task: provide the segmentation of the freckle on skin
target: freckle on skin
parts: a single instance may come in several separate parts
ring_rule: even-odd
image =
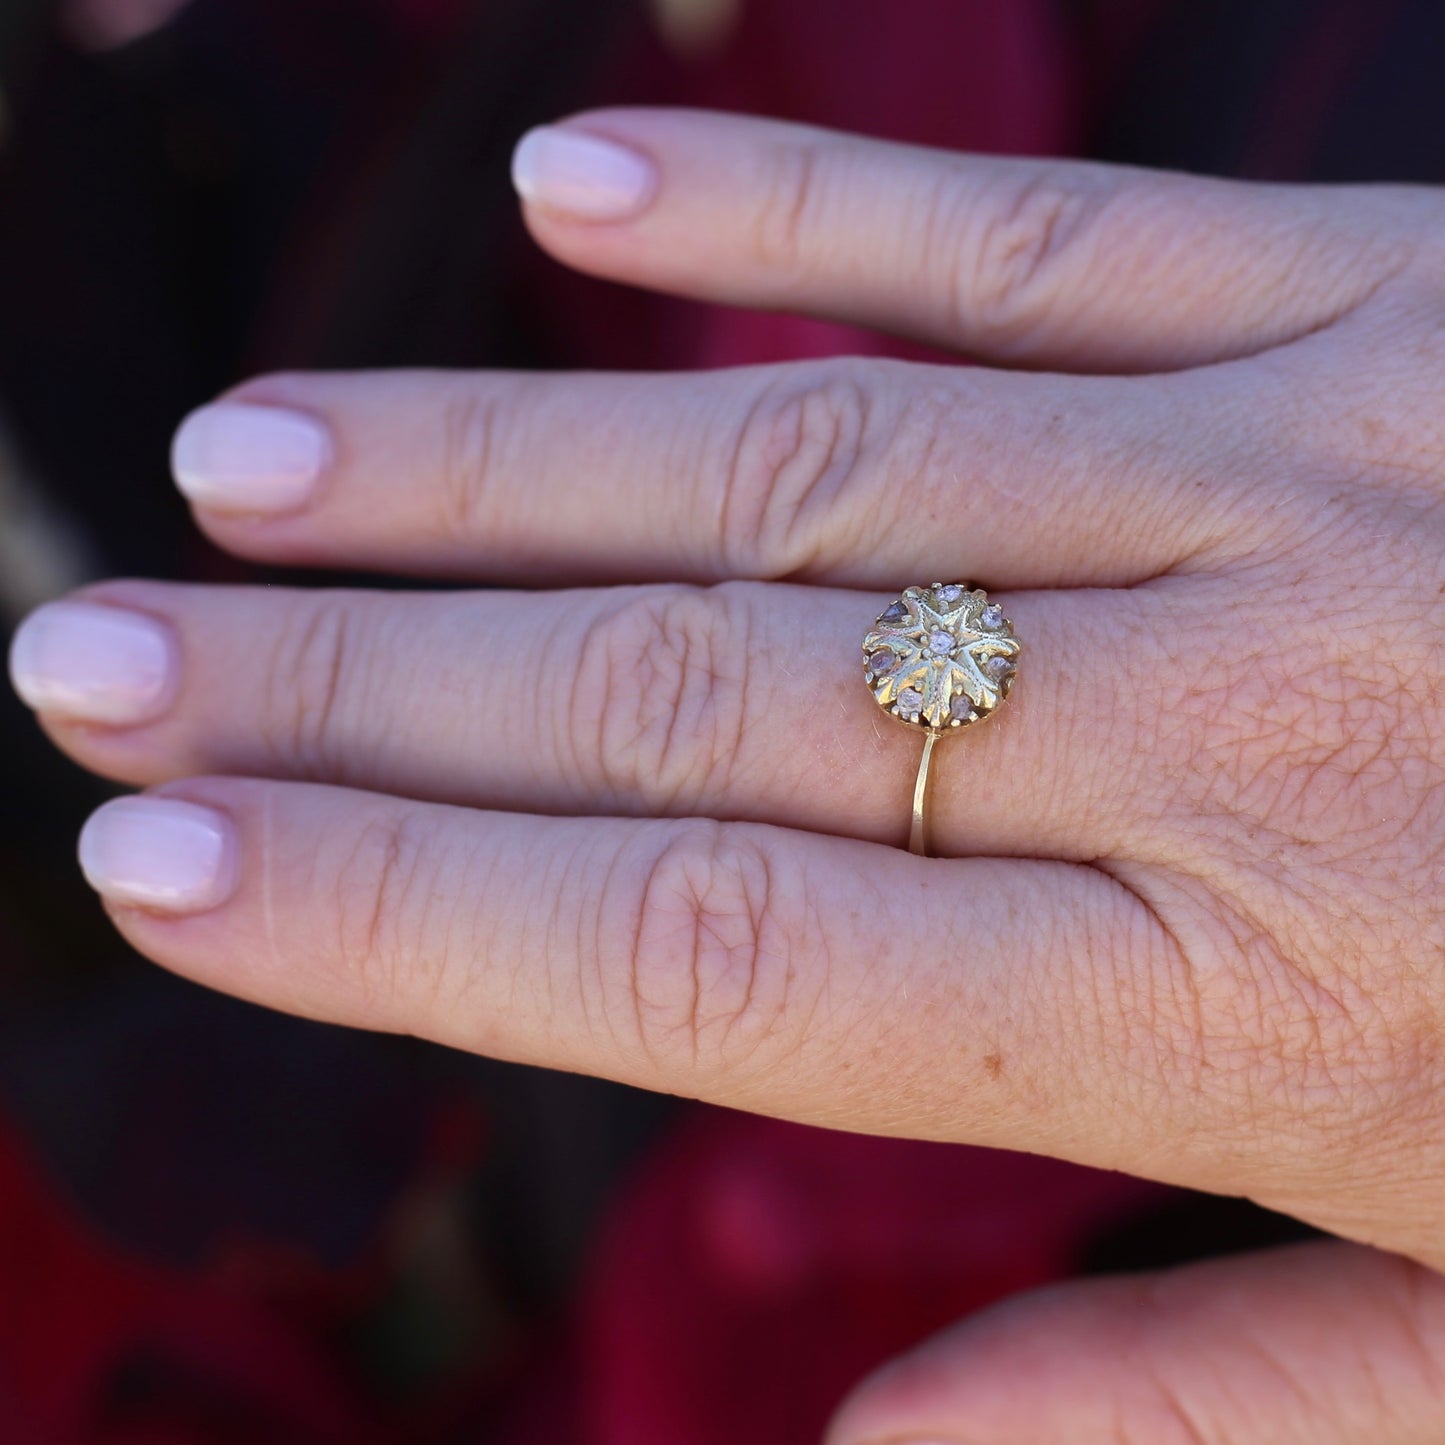
[[[1003,1062],[1000,1054],[995,1053],[986,1056],[983,1061],[986,1070],[992,1080],[998,1080],[1001,1076],[1003,1069]]]

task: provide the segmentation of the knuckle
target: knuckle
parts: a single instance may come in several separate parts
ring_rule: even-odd
[[[1210,1445],[1229,1445],[1240,1437],[1219,1434],[1214,1423],[1201,1423],[1201,1417],[1171,1382],[1165,1370],[1148,1370],[1144,1378],[1151,1387],[1152,1408],[1136,1408],[1123,1416],[1118,1439],[1120,1445]]]
[[[680,586],[645,589],[598,619],[584,643],[576,700],[570,711],[585,776],[598,778],[609,801],[627,811],[691,812],[725,788],[744,725],[749,608],[737,583],[704,590]]]
[[[786,370],[758,394],[742,417],[725,486],[719,529],[724,564],[733,576],[768,578],[807,575],[826,564],[830,536],[836,536],[838,519],[846,512],[842,499],[856,481],[871,443],[875,376],[856,362],[841,362]]]
[[[1104,869],[1142,905],[1139,931],[1088,952],[1105,961],[1102,974],[1086,968],[1070,981],[1078,997],[1071,1011],[1080,1018],[1096,1020],[1100,1035],[1089,1040],[1091,1054],[1110,1049],[1119,1060],[1118,1083],[1131,1107],[1158,1108],[1157,1124],[1171,1145],[1256,1148],[1263,1137],[1278,1151],[1280,1124],[1287,1120],[1291,1157],[1278,1153],[1276,1165],[1313,1169],[1319,1159],[1338,1157],[1340,1142],[1359,1128],[1370,1098],[1385,1086],[1372,1041],[1371,1004],[1339,969],[1325,966],[1319,949],[1283,935],[1275,920],[1263,920],[1242,904],[1225,905],[1211,883],[1182,873],[1163,881],[1115,865]]]
[[[816,143],[790,142],[771,148],[763,158],[763,172],[758,191],[761,198],[753,228],[753,243],[758,262],[766,269],[791,269],[803,260],[809,232],[820,198],[821,147]]]
[[[490,529],[485,503],[491,494],[504,409],[500,397],[467,384],[458,384],[442,402],[438,432],[439,442],[436,526],[443,539],[473,542]]]
[[[1233,1445],[1242,1438],[1236,1432],[1236,1424],[1248,1429],[1247,1422],[1222,1417],[1207,1387],[1200,1393],[1201,1375],[1197,1369],[1179,1379],[1178,1360],[1166,1349],[1160,1354],[1157,1342],[1168,1337],[1169,1326],[1179,1315],[1179,1306],[1170,1301],[1171,1283],[1167,1275],[1161,1279],[1149,1277],[1124,1285],[1132,1307],[1130,1324],[1137,1375],[1124,1381],[1116,1407],[1119,1445]]]
[[[435,844],[435,833],[414,810],[405,809],[371,820],[356,831],[332,869],[337,934],[335,956],[366,1007],[385,1017],[395,1017],[399,1010],[414,1008],[419,997],[436,991],[445,971],[446,937],[433,928],[428,913],[442,893],[437,887],[440,865]]]
[[[342,596],[322,593],[308,599],[278,634],[265,685],[263,728],[271,755],[290,774],[304,778],[336,777],[348,754],[343,740],[347,727],[348,696],[362,650],[357,646],[354,603]]]
[[[1057,301],[1061,288],[1085,275],[1088,268],[1076,259],[1087,247],[1099,216],[1118,194],[1118,183],[1108,178],[1101,167],[1047,166],[999,195],[993,205],[983,207],[981,227],[972,251],[971,263],[957,268],[954,304],[962,334],[985,333],[995,345],[1006,346],[1023,335],[1049,305]]]
[[[1220,906],[1202,932],[1206,942],[1184,966],[1189,978],[1177,985],[1184,1007],[1154,1003],[1154,1056],[1170,1060],[1172,1135],[1181,1139],[1180,1125],[1192,1120],[1192,1143],[1264,1153],[1274,1180],[1332,1179],[1345,1159],[1349,1169],[1386,1147],[1395,1151],[1403,1144],[1427,1079],[1433,1097],[1439,1070],[1419,1068],[1401,1007],[1385,1008],[1343,960],[1330,958],[1325,940],[1304,930],[1254,918],[1238,905]],[[1141,1047],[1134,1053],[1142,1065],[1148,1056]]]
[[[1209,746],[1226,762],[1230,805],[1268,827],[1275,843],[1285,841],[1319,859],[1340,860],[1387,845],[1387,830],[1411,825],[1398,806],[1400,797],[1422,798],[1433,722],[1429,701],[1438,691],[1439,666],[1431,657],[1428,632],[1398,614],[1395,636],[1384,646],[1371,609],[1355,590],[1348,611],[1342,611],[1337,588],[1319,587],[1315,624],[1297,630],[1288,671],[1268,670],[1270,638],[1243,650],[1223,676],[1231,715],[1210,717],[1204,733]]]
[[[672,833],[647,866],[640,897],[628,993],[638,1044],[661,1070],[684,1073],[696,1087],[726,1076],[735,1087],[740,1072],[765,1073],[774,1061],[797,1046],[789,1031],[795,1010],[796,953],[801,936],[796,891],[778,888],[778,863],[764,844],[738,825],[691,821]]]
[[[1438,1271],[1413,1259],[1393,1255],[1381,1268],[1389,1272],[1384,1297],[1389,1311],[1400,1358],[1408,1363],[1426,1389],[1437,1410],[1445,1408],[1445,1357],[1441,1354],[1445,1340],[1445,1298],[1440,1291]]]

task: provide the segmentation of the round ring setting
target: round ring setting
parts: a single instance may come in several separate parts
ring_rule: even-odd
[[[940,738],[991,717],[1012,692],[1021,648],[1011,623],[998,604],[990,602],[984,590],[957,583],[909,587],[879,615],[863,639],[864,678],[876,702],[895,720],[927,734],[915,792],[914,823],[909,848],[916,853],[927,853],[926,807],[929,766],[934,745]]]

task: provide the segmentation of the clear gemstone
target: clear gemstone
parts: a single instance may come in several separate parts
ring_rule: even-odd
[[[980,620],[983,626],[991,629],[995,629],[1001,626],[1004,620],[1001,607],[996,604],[989,604],[981,611]]]
[[[1008,657],[996,655],[988,658],[984,664],[984,670],[990,677],[996,680],[1002,679],[1014,671],[1014,664]]]
[[[902,621],[909,615],[907,607],[903,600],[894,602],[879,618],[879,622],[888,623]]]
[[[971,699],[964,693],[960,693],[953,698],[950,705],[950,717],[955,720],[966,721],[969,715],[971,706]]]
[[[868,659],[869,669],[877,675],[891,670],[896,662],[895,654],[889,649],[881,648],[872,653]]]
[[[954,644],[954,639],[949,632],[939,629],[932,632],[929,639],[929,648],[934,654],[945,655],[952,651]]]
[[[920,711],[924,702],[923,696],[918,690],[911,688],[904,688],[898,695],[898,706],[903,713],[916,713]]]
[[[951,584],[942,588],[939,593],[940,600],[946,603],[952,603],[958,600],[962,594],[962,589],[956,585]]]

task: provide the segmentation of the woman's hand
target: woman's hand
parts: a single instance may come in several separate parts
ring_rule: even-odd
[[[270,376],[189,419],[177,440],[177,472],[211,537],[249,558],[418,572],[557,589],[409,594],[108,584],[36,614],[17,637],[13,672],[57,742],[90,769],[155,790],[104,808],[87,827],[83,861],[121,929],[140,950],[176,971],[278,1007],[839,1127],[1024,1148],[1256,1200],[1403,1259],[1339,1244],[1204,1267],[1156,1282],[1082,1286],[982,1317],[866,1386],[835,1424],[834,1445],[923,1437],[999,1445],[1039,1441],[1438,1442],[1444,1432],[1445,1206],[1445,898],[1445,198],[1424,190],[1263,188],[1070,164],[981,160],[718,116],[637,111],[593,114],[528,139],[517,166],[535,236],[571,266],[714,300],[853,318],[1043,374],[854,360],[674,376]],[[939,861],[902,853],[917,739],[883,719],[861,680],[859,641],[881,606],[905,585],[966,578],[1001,592],[1026,649],[1018,689],[999,720],[940,753],[935,802]]]

